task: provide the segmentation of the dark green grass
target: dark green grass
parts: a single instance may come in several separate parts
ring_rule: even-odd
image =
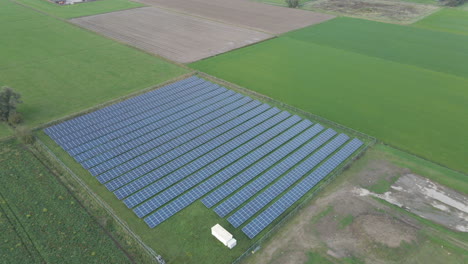
[[[78,203],[46,168],[28,151],[13,141],[0,143],[0,164],[1,168],[0,189],[3,198],[2,209],[7,205],[11,212],[10,217],[16,218],[15,228],[19,230],[23,229],[38,252],[47,263],[130,263],[129,259],[125,255],[95,221]],[[8,233],[2,233],[1,239],[10,241],[5,246],[14,247],[13,251],[21,251],[16,232],[12,231],[10,227],[5,227]],[[28,256],[22,256],[25,260]],[[10,262],[14,263],[24,263],[22,262]],[[14,241],[15,245],[10,244]]]
[[[160,83],[187,72],[187,70],[150,55],[86,31],[74,26],[4,0],[0,0],[0,59],[0,86],[10,86],[22,94],[23,103],[18,109],[23,115],[27,124],[33,127],[96,105]],[[8,133],[0,128],[0,135]]]
[[[413,24],[414,27],[423,28],[433,30],[441,31],[458,34],[464,35],[468,35],[468,12],[460,9],[445,8]],[[466,48],[465,51],[466,54]]]
[[[0,123],[0,139],[5,137],[10,136],[12,135],[12,131],[9,128],[6,123]]]
[[[28,241],[26,236],[21,237],[20,233],[23,233],[15,227],[15,223],[13,221],[14,215],[12,215],[7,206],[6,202],[0,197],[0,234],[2,234],[0,241],[0,258],[2,261],[2,263],[36,263],[41,261],[40,257],[37,252],[28,250],[27,244],[31,245],[30,241]]]
[[[358,53],[391,61],[410,65],[434,71],[446,73],[468,78],[468,68],[466,64],[468,57],[467,47],[468,43],[468,36],[466,36],[391,24],[358,19],[341,17],[321,24],[289,33],[284,36],[294,39]],[[468,30],[468,21],[459,26]],[[468,15],[464,18],[468,20]]]
[[[321,116],[376,137],[397,147],[460,171],[468,172],[468,163],[466,163],[466,152],[468,141],[464,140],[468,126],[468,108],[466,104],[468,100],[468,79],[454,76],[392,61],[325,46],[286,36],[282,37],[191,64],[194,68],[253,90],[304,110]],[[300,36],[300,31],[296,31],[292,36]],[[373,26],[385,24],[371,22]],[[306,37],[311,29],[304,30]]]
[[[90,2],[71,5],[66,5],[62,6],[49,2],[46,0],[13,0],[22,4],[57,17],[66,18],[72,18],[76,17],[87,16],[116,11],[145,6],[143,4],[126,0],[101,0]]]

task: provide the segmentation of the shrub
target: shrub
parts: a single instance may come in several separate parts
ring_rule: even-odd
[[[10,125],[14,127],[19,124],[23,121],[22,115],[19,113],[15,111],[16,112],[11,112],[9,113],[8,122]]]
[[[468,2],[468,0],[439,0],[440,3],[446,6],[450,6],[452,7],[459,6],[467,2]]]
[[[299,0],[286,0],[286,2],[289,8],[297,8],[299,5]]]
[[[19,126],[15,128],[15,134],[16,136],[22,143],[27,144],[33,144],[35,140],[35,138],[31,130],[25,126]]]

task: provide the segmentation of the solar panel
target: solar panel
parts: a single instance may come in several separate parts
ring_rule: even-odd
[[[324,178],[353,153],[362,146],[363,143],[358,139],[354,139],[346,145],[305,178],[259,215],[245,226],[242,230],[251,240],[296,202],[316,185],[320,181]]]
[[[223,100],[206,105],[201,103],[198,108],[180,112],[181,114],[172,118],[173,122],[159,128],[153,128],[153,124],[127,134],[120,138],[97,147],[87,152],[82,154],[78,160],[88,157],[93,153],[98,153],[88,160],[82,162],[85,168],[91,168],[103,162],[111,159],[138,147],[142,148],[143,146],[147,149],[155,148],[163,143],[180,136],[185,133],[213,120],[214,119],[241,106],[249,101],[247,98],[240,98],[236,96],[232,96]],[[132,155],[125,159],[119,158],[119,162],[124,162],[132,158]],[[132,135],[134,139],[128,140]],[[108,152],[104,150],[111,148]],[[99,153],[100,151],[104,153]]]
[[[308,143],[279,163],[267,171],[262,175],[216,207],[214,210],[219,216],[224,217],[260,191],[269,184],[285,173],[317,149],[337,133],[333,129],[328,129],[313,139]]]
[[[249,237],[254,237],[278,216],[293,204],[298,195],[307,191],[330,171],[355,151],[348,144],[330,157],[335,150],[348,138],[344,134],[336,137],[336,132],[331,129],[324,130],[322,126],[281,111],[197,77],[192,77],[165,86],[161,88],[45,129],[47,134],[120,199],[152,228],[199,199],[208,207],[214,207],[214,212],[223,217],[232,214],[228,219],[234,226],[241,226],[255,215],[260,215],[245,226],[244,231]],[[265,207],[272,212],[267,217],[257,221]],[[363,143],[353,139],[356,149]],[[279,206],[275,200],[283,201]]]
[[[98,118],[109,113],[125,107],[132,106],[136,103],[143,100],[150,98],[157,95],[162,95],[169,90],[173,90],[176,92],[180,89],[187,87],[193,86],[197,83],[205,82],[205,81],[194,76],[189,78],[170,84],[160,88],[124,101],[107,107],[103,108],[91,113],[72,119],[45,129],[46,133],[57,134],[62,137],[62,132],[66,133],[71,131],[67,131],[68,127],[72,127],[74,128],[79,127],[84,124],[90,124]]]
[[[161,111],[158,109],[154,109],[143,114],[137,117],[133,117],[117,126],[110,126],[100,132],[104,137],[98,139],[103,141],[103,144],[114,141],[126,136],[130,133],[137,132],[150,127],[154,129],[158,129],[162,128],[168,124],[176,121],[181,118],[199,110],[205,106],[206,106],[208,101],[212,102],[214,100],[223,99],[229,96],[228,94],[222,94],[202,102],[200,97],[196,98],[191,101],[187,102],[186,108],[178,106],[168,106],[168,109]],[[93,150],[92,146],[88,146],[91,144],[83,144],[69,150],[69,153],[75,156],[81,153],[89,150]]]
[[[124,198],[146,186],[152,183],[158,179],[172,172],[199,157],[241,134],[239,137],[244,138],[251,138],[268,129],[290,116],[288,112],[283,112],[270,117],[267,116],[253,119],[231,130],[224,133],[205,144],[194,149],[178,157],[174,160],[136,180],[116,191],[114,193],[119,199]],[[276,112],[276,109],[272,109],[272,113]],[[239,144],[236,141],[235,144]]]
[[[261,193],[228,218],[228,220],[234,227],[238,227],[255,214],[262,208],[275,199],[279,195],[299,180],[308,172],[336,150],[350,138],[347,135],[341,134],[340,135],[324,146],[311,156],[302,162],[296,167],[290,171],[280,179],[274,183]]]
[[[88,136],[92,133],[102,132],[103,129],[109,129],[115,126],[126,126],[128,122],[136,122],[139,120],[155,115],[165,116],[164,115],[163,109],[170,109],[175,106],[177,106],[184,102],[195,99],[196,97],[215,92],[221,92],[226,90],[219,88],[219,86],[206,84],[204,89],[196,90],[197,91],[190,90],[184,91],[173,96],[161,99],[158,100],[159,104],[155,104],[151,101],[147,102],[139,102],[140,107],[132,110],[123,112],[112,118],[109,118],[100,122],[69,133],[69,134],[59,139],[58,142],[65,142],[86,136]]]
[[[132,128],[132,123],[139,121],[143,119],[147,118],[160,114],[158,109],[154,109],[151,111],[146,111],[137,117],[131,118],[127,120],[119,122],[111,126],[100,129],[98,129],[78,137],[66,137],[60,138],[57,142],[63,146],[67,150],[78,146],[84,143],[91,142],[94,140],[100,140],[106,135],[108,139],[112,133],[113,132],[126,127]],[[193,100],[191,100],[191,104],[178,104],[174,107],[168,106],[170,112],[175,112],[180,111],[192,105],[200,103],[207,99],[224,93],[225,98],[226,97],[233,94],[223,89],[215,89],[208,92],[197,97]]]
[[[204,198],[202,202],[209,208],[213,206],[231,194],[250,181],[287,156],[313,137],[323,130],[323,126],[317,124],[310,128],[300,135],[277,150],[269,154],[268,157],[262,160],[237,176],[232,180],[228,182]]]
[[[172,91],[174,92],[165,94],[174,94],[182,91],[196,89],[198,84],[207,83],[203,80],[198,78],[190,78],[185,80],[175,83],[166,86],[144,94],[107,107],[88,114],[64,122],[46,129],[46,132],[50,132],[54,137],[54,139],[62,137],[69,133],[100,122],[105,120],[111,116],[118,115],[120,111],[128,111],[136,107],[137,103],[146,102],[150,100],[154,100],[155,96],[164,98],[164,91]]]
[[[132,160],[132,164],[128,165],[125,163],[102,174],[98,178],[102,183],[113,179],[125,173],[129,172],[133,174],[126,177],[134,177],[123,184],[118,183],[116,186],[121,186],[139,176],[144,174],[161,165],[193,149],[235,127],[247,121],[256,115],[261,114],[255,118],[256,122],[260,119],[266,119],[267,117],[277,113],[277,110],[271,109],[265,112],[263,112],[269,108],[267,105],[262,105],[221,125],[198,137],[197,137],[190,141],[161,155],[162,153],[153,151],[147,155],[142,155]],[[112,190],[118,189],[110,186],[114,183],[105,185]],[[138,171],[131,171],[132,168],[138,168]],[[159,158],[156,160],[151,160],[155,157]],[[143,170],[147,170],[145,173],[141,174]],[[144,165],[144,167],[139,167],[137,166]]]
[[[206,155],[198,160],[200,166],[210,164],[201,170],[198,166],[184,172],[176,171],[174,177],[167,177],[159,181],[126,199],[125,204],[129,207],[133,207],[174,183],[175,181],[196,171],[196,173],[188,178],[141,205],[134,210],[138,217],[142,217],[199,183],[211,176],[215,173],[225,168],[232,175],[250,165],[304,129],[310,122],[302,122],[291,128],[293,130],[298,132],[292,133],[289,131],[279,136],[278,135],[300,120],[296,115],[284,121],[262,134],[260,134],[246,144],[247,139],[231,141],[222,146],[227,148],[216,155]],[[219,159],[218,158],[231,150],[232,152]],[[237,161],[236,164],[227,168],[225,167]],[[216,162],[208,164],[217,158]],[[213,183],[212,185],[213,189],[217,184]],[[273,138],[268,144],[264,143]],[[208,181],[215,181],[214,177]],[[239,147],[238,146],[244,142],[245,144]],[[248,153],[243,159],[239,159]],[[232,142],[231,146],[227,145]],[[236,147],[238,148],[232,151]]]

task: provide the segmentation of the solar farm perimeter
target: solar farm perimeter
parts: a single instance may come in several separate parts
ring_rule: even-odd
[[[254,238],[303,197],[315,186],[361,147],[363,143],[359,140],[278,109],[194,76],[86,115],[47,128],[45,132],[98,180],[151,228],[156,227],[196,201],[201,200],[206,207],[210,208],[250,238]]]

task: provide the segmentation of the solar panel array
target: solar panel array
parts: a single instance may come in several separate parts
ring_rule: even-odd
[[[45,129],[49,136],[120,199],[152,228],[160,224],[188,206],[200,199],[206,207],[211,208],[221,217],[226,217],[234,227],[240,227],[249,238],[255,237],[358,149],[363,143],[357,139],[350,140],[348,136],[257,101],[197,77],[190,77],[141,95]]]

